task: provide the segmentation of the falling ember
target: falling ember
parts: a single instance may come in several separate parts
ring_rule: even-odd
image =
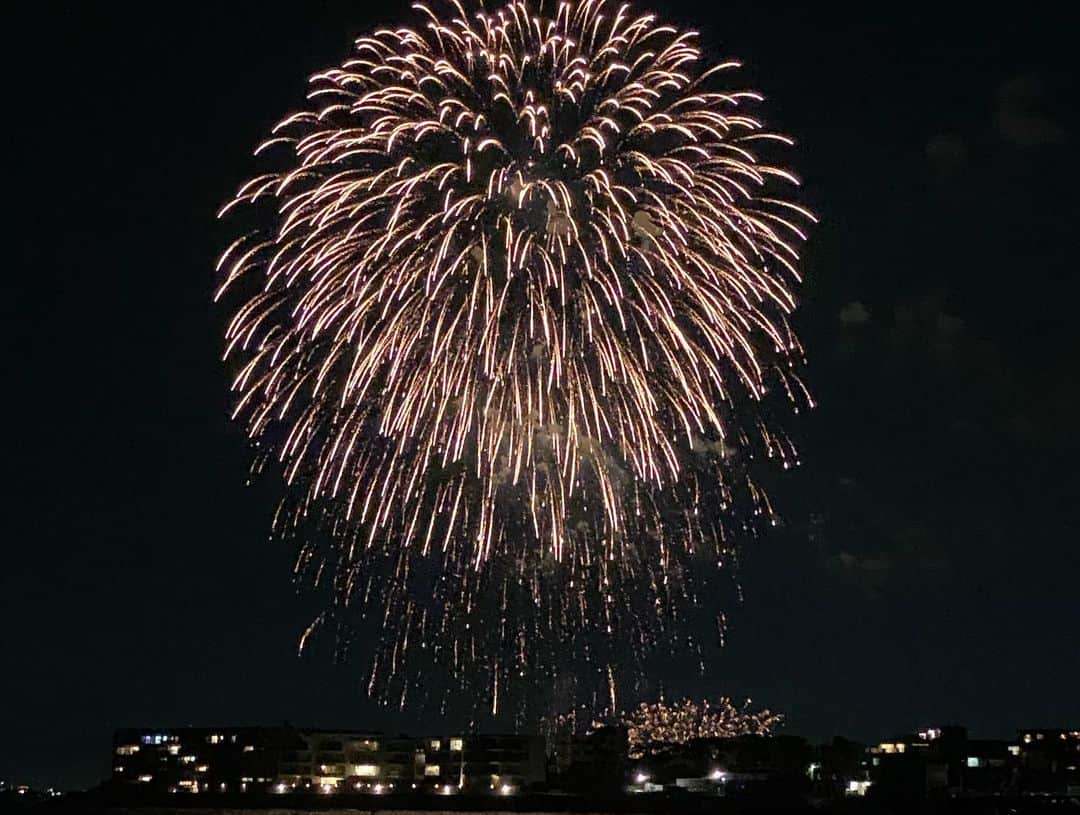
[[[774,521],[772,505],[751,470],[755,456],[793,466],[798,454],[766,408],[766,393],[785,395],[797,409],[811,401],[797,373],[803,353],[788,321],[807,211],[784,196],[796,178],[759,155],[790,140],[769,132],[752,116],[759,94],[719,87],[738,63],[704,64],[693,32],[678,30],[645,13],[592,1],[548,7],[521,2],[490,12],[450,3],[445,19],[419,3],[420,27],[384,29],[357,40],[350,59],[313,77],[308,108],[284,118],[259,150],[278,169],[247,182],[221,213],[252,204],[267,228],[239,239],[222,255],[220,296],[238,303],[226,333],[226,359],[234,364],[235,412],[262,455],[278,461],[291,488],[274,525],[279,534],[299,536],[298,580],[327,588],[333,600],[304,636],[330,623],[371,626],[381,634],[369,656],[371,692],[404,698],[422,671],[443,671],[449,687],[488,689],[490,709],[571,676],[577,697],[614,710],[618,677],[658,647],[696,650],[685,629],[694,609],[712,604],[718,572],[735,558],[738,541]]]

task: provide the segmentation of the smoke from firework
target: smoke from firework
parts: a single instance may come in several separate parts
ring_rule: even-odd
[[[773,509],[751,470],[754,457],[797,464],[797,452],[764,408],[767,393],[778,392],[798,408],[812,403],[796,373],[802,351],[789,325],[801,228],[811,215],[784,196],[795,177],[758,156],[787,138],[768,132],[750,113],[760,96],[722,85],[736,63],[704,64],[693,33],[662,24],[652,15],[591,0],[542,8],[522,1],[489,13],[452,3],[445,18],[419,4],[420,27],[383,29],[359,40],[346,62],[313,76],[309,107],[284,119],[257,152],[277,156],[278,169],[247,182],[222,212],[250,204],[262,228],[237,240],[221,257],[221,295],[239,298],[226,334],[239,418],[264,458],[278,461],[291,488],[274,524],[279,534],[299,537],[298,580],[328,589],[329,604],[304,637],[325,624],[339,631],[368,623],[381,632],[370,657],[369,691],[405,703],[422,687],[469,687],[497,712],[506,700],[517,706],[538,686],[559,703],[580,701],[614,712],[618,693],[659,642],[677,652],[698,652],[688,621],[713,596],[741,538],[774,521]]]

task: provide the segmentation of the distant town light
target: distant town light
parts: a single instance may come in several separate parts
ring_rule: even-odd
[[[710,774],[709,778],[714,781],[725,781],[727,776],[723,770],[719,769],[714,769]]]
[[[509,795],[513,793],[514,789],[511,785],[507,784],[502,784],[499,790],[501,795]]]
[[[865,796],[872,782],[863,780],[849,780],[846,790],[847,795],[852,796]]]
[[[635,776],[635,783],[640,784],[646,783],[649,779],[649,775],[643,772],[638,772]]]

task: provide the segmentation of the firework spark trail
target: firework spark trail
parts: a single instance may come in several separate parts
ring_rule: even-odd
[[[445,19],[420,3],[421,27],[382,29],[358,40],[348,61],[312,77],[311,108],[283,119],[257,153],[281,154],[282,169],[247,182],[223,211],[266,200],[273,208],[273,228],[241,237],[222,254],[220,297],[238,288],[245,294],[228,327],[226,358],[237,360],[235,412],[257,445],[277,458],[298,500],[279,514],[278,531],[316,523],[320,532],[301,548],[297,573],[331,584],[337,610],[378,617],[386,626],[373,659],[370,688],[396,686],[405,699],[417,649],[462,681],[482,667],[490,698],[531,674],[533,683],[573,656],[593,667],[614,711],[614,665],[643,652],[682,620],[708,584],[707,572],[734,558],[735,540],[774,512],[745,464],[758,452],[789,467],[798,453],[758,405],[774,389],[798,406],[812,403],[796,371],[803,353],[789,324],[805,210],[775,192],[796,178],[757,157],[771,142],[788,143],[745,112],[761,99],[755,92],[710,90],[734,62],[704,68],[694,36],[624,7],[588,0],[544,10],[523,2],[469,14],[455,1]]]

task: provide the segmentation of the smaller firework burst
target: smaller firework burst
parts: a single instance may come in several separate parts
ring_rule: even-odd
[[[727,738],[745,735],[768,735],[782,722],[783,716],[767,709],[753,710],[749,698],[739,707],[725,696],[714,703],[707,701],[699,703],[687,699],[673,704],[663,702],[641,703],[638,708],[619,717],[619,723],[627,728],[629,754],[632,759],[657,753],[672,746],[685,744],[696,739]]]

